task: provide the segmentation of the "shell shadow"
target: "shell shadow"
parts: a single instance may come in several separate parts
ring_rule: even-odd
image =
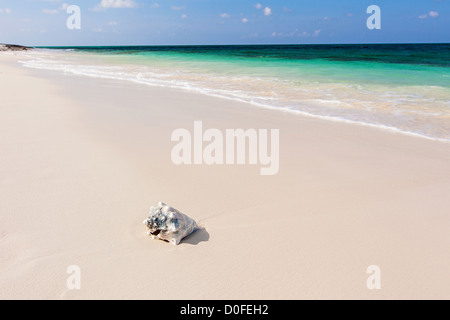
[[[201,242],[205,242],[209,240],[210,238],[210,236],[206,228],[202,227],[203,228],[200,228],[196,231],[187,237],[182,240],[181,243],[184,243],[193,245],[197,245]]]

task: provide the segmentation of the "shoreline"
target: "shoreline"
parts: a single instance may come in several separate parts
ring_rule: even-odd
[[[273,88],[276,94],[270,94],[273,81],[280,81],[284,78],[273,75],[272,82],[259,79],[256,75],[250,77],[255,83],[247,88],[237,87],[232,83],[246,80],[232,72],[237,78],[226,79],[221,82],[213,81],[215,76],[221,77],[221,73],[194,71],[195,76],[190,76],[192,70],[180,63],[166,67],[152,64],[152,58],[148,60],[150,72],[138,62],[135,66],[129,59],[111,60],[98,61],[102,49],[98,53],[82,52],[44,51],[23,62],[24,66],[34,69],[59,71],[93,78],[117,80],[147,85],[153,87],[172,89],[202,94],[231,101],[247,103],[255,107],[320,119],[376,128],[380,130],[396,132],[425,139],[448,143],[450,139],[448,126],[445,120],[447,114],[446,101],[444,97],[446,85],[431,86],[433,79],[429,85],[416,83],[417,88],[400,82],[393,89],[381,84],[350,89],[354,86],[351,82],[335,82],[332,87],[326,86],[316,88],[309,82],[301,89],[288,81],[289,85]],[[213,84],[209,85],[202,79],[209,76]],[[401,102],[406,96],[417,96],[411,100]],[[379,100],[377,94],[378,90],[385,92]],[[342,107],[336,109],[331,106],[337,103]],[[330,94],[328,90],[339,92],[339,94]],[[227,66],[234,71],[233,63]],[[214,69],[210,63],[204,66]],[[52,62],[45,59],[48,54]],[[388,78],[379,81],[393,81]],[[435,97],[441,97],[432,104]],[[290,91],[296,93],[289,96]],[[262,93],[266,87],[267,93]]]
[[[27,69],[17,64],[17,57],[0,57],[0,83],[7,93],[0,107],[4,116],[0,121],[3,138],[0,142],[5,156],[0,159],[0,216],[0,245],[3,257],[0,261],[0,298],[40,298],[82,299],[86,298],[183,299],[448,299],[450,292],[447,286],[450,236],[446,231],[449,223],[450,147],[446,144],[365,127],[289,115],[277,111],[255,108],[246,104],[190,93],[104,79],[88,78],[49,71]],[[259,176],[259,166],[176,166],[170,161],[171,133],[178,128],[191,128],[196,120],[202,120],[206,128],[280,128],[280,172],[275,176]],[[142,223],[150,206],[161,200],[190,215],[206,228],[204,232],[193,235],[176,247],[146,238]],[[65,286],[69,265],[79,265],[82,271],[82,290],[70,292]],[[366,289],[367,266],[380,265],[382,276],[382,290]],[[153,274],[170,274],[161,279]],[[20,94],[26,87],[27,95]]]

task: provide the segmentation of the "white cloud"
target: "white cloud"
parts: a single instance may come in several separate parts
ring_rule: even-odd
[[[318,29],[311,33],[305,31],[299,32],[299,30],[298,29],[292,30],[294,31],[284,33],[282,32],[272,32],[271,36],[272,35],[274,37],[317,37],[320,35],[321,31],[321,29]]]
[[[181,17],[182,19],[186,19],[188,16],[186,14],[182,14]]]
[[[0,13],[2,13],[11,14],[12,12],[12,10],[8,8],[2,9],[1,7],[0,9]]]
[[[439,13],[435,11],[430,11],[429,14],[430,17],[435,18],[439,16]]]
[[[152,8],[159,8],[160,7],[159,3],[154,3],[149,6]]]
[[[46,14],[57,14],[61,11],[66,11],[69,6],[69,4],[67,3],[62,3],[62,5],[57,9],[43,9],[42,12]],[[51,1],[54,2],[60,2],[58,1]]]
[[[55,9],[43,9],[42,12],[46,14],[57,14],[59,11]]]
[[[257,3],[254,5],[257,10],[258,8],[258,10],[262,8],[262,7],[261,3]]]
[[[109,24],[108,25],[112,26],[116,26],[118,23],[115,21],[111,21],[107,23]]]
[[[309,33],[305,31],[301,32],[300,33],[298,29],[296,29],[289,32],[272,32],[271,35],[273,37],[282,37],[286,38],[299,37],[318,37],[321,32],[321,30],[320,29],[316,30],[312,33]]]
[[[134,0],[102,0],[100,4],[96,7],[103,8],[134,8],[137,6]]]
[[[173,4],[170,8],[173,10],[178,11],[185,9],[185,7],[183,6],[174,6]]]
[[[219,17],[224,18],[230,18],[230,15],[227,13],[223,13],[219,15],[221,16]]]
[[[431,11],[427,14],[424,14],[417,17],[420,19],[426,19],[427,17],[436,18],[440,15],[439,14],[437,11]]]
[[[240,21],[242,21],[242,23],[247,23],[249,20],[246,18],[244,18]]]
[[[265,7],[264,10],[264,15],[269,16],[272,14],[272,11],[270,7]]]

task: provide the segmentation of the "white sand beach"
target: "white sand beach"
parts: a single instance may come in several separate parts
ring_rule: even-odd
[[[20,64],[21,54],[0,53],[0,299],[450,299],[450,293],[450,144],[367,127],[304,117],[204,95],[113,80],[82,77],[59,72],[27,69]],[[171,159],[171,133],[178,128],[193,130],[194,121],[202,121],[204,128],[280,129],[280,164],[278,175],[262,176],[258,165],[174,165]],[[142,222],[148,215],[149,207],[163,201],[195,218],[205,228],[184,239],[179,246],[149,239]],[[366,271],[370,265],[380,266],[381,289],[369,290],[366,284],[369,275]],[[81,290],[69,290],[67,267],[77,265],[81,271]]]

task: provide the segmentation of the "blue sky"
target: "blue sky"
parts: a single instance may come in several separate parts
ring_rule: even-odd
[[[277,0],[90,0],[0,0],[0,42],[47,46],[106,45],[242,44],[364,43],[450,42],[450,0]],[[66,11],[67,5],[78,5],[81,10],[81,30],[69,30],[66,26],[66,21],[69,16]],[[381,8],[381,30],[369,30],[366,26],[366,20],[370,15],[366,13],[367,7],[374,4]]]

